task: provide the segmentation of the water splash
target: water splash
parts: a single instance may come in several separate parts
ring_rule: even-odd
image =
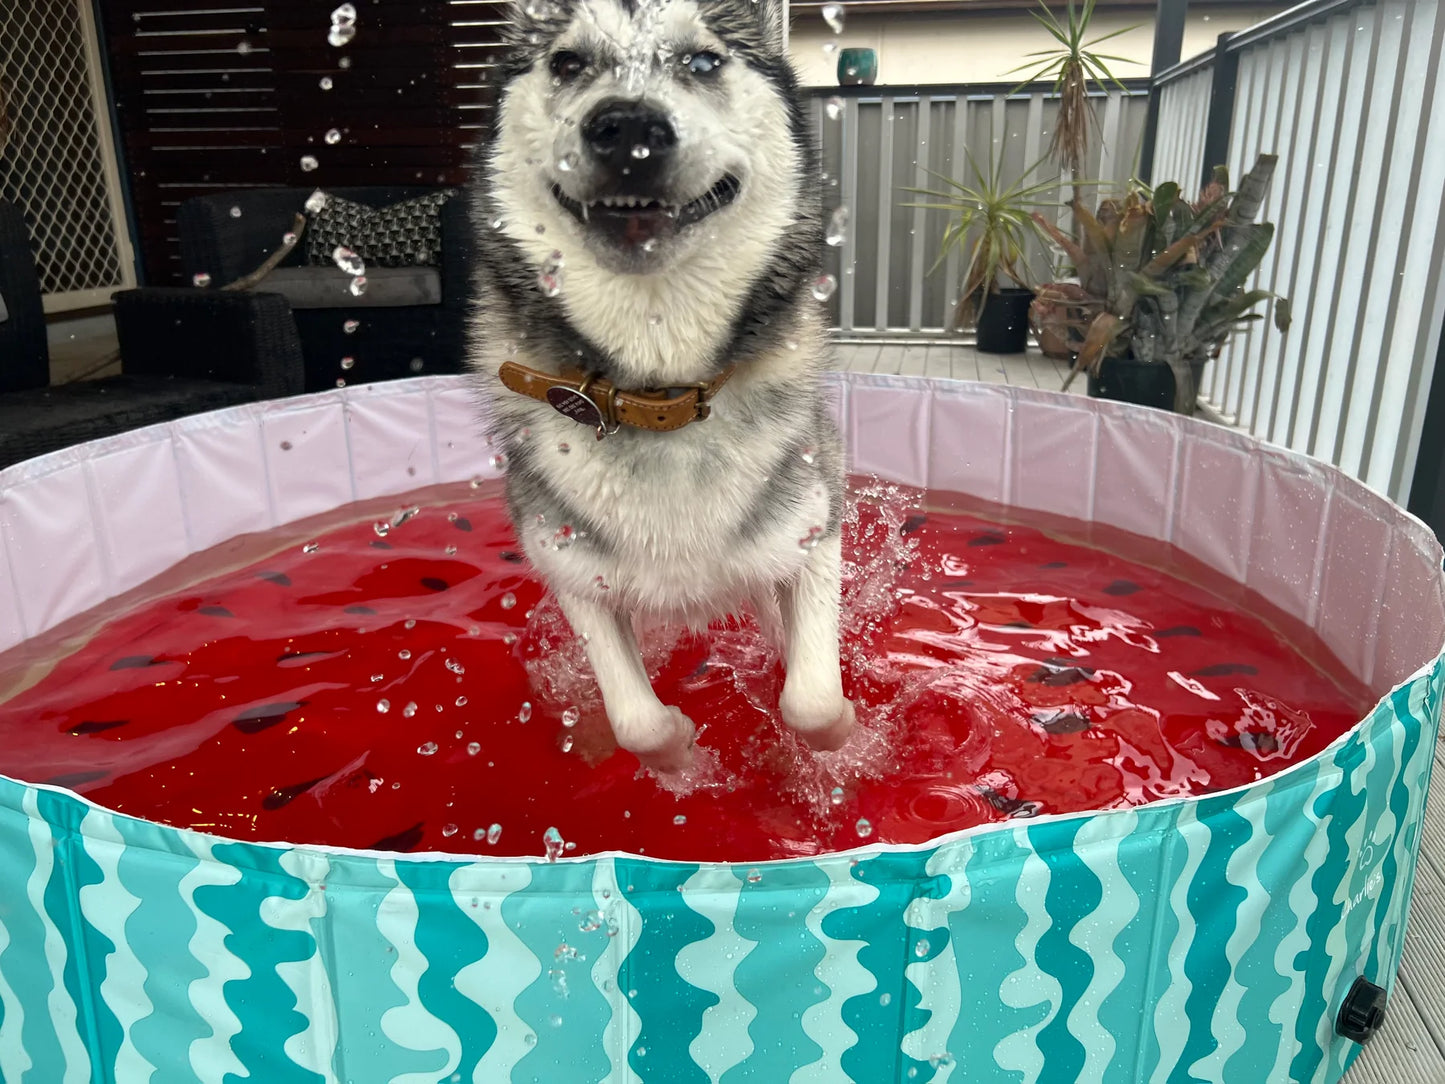
[[[318,168],[318,160],[313,156],[308,154],[301,157],[300,162],[301,169],[306,172],[311,172]]]
[[[834,3],[824,4],[821,10],[821,14],[824,20],[835,35],[842,33],[845,25],[845,10],[842,4]]]
[[[824,108],[826,116],[831,120],[839,120],[843,115],[845,107],[843,99],[838,96],[832,96],[826,100]]]
[[[832,212],[826,228],[825,241],[829,246],[836,247],[843,245],[847,237],[847,230],[849,219],[849,213],[846,206],[839,206]]]
[[[835,292],[837,285],[836,277],[828,272],[814,279],[811,285],[811,294],[817,301],[827,301]]]
[[[347,274],[354,277],[365,275],[366,266],[362,258],[352,249],[343,245],[338,245],[332,250],[331,257],[335,265]]]

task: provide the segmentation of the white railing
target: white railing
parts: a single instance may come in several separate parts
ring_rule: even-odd
[[[946,187],[939,175],[967,183],[974,181],[968,154],[984,169],[1001,153],[1004,183],[1012,183],[1047,153],[1058,101],[1045,87],[1029,87],[1010,95],[1011,86],[965,86],[825,88],[812,91],[814,122],[821,136],[827,208],[847,207],[849,227],[845,244],[828,252],[828,268],[840,284],[831,302],[834,326],[842,336],[941,336],[948,332],[963,268],[956,248],[935,271],[948,213],[908,207],[907,203],[930,200],[907,189]],[[1146,112],[1147,87],[1137,82],[1095,99],[1102,136],[1085,168],[1087,178],[1123,188],[1136,163]],[[1055,202],[1055,219],[1064,221],[1068,188],[1055,188],[1045,197]],[[1057,182],[1060,172],[1050,164],[1040,168],[1032,179]],[[1040,251],[1033,269],[1037,278],[1047,281],[1047,257]]]
[[[1222,47],[1238,56],[1230,123],[1228,165],[1235,180],[1264,151],[1281,159],[1261,216],[1276,224],[1275,240],[1253,283],[1291,298],[1294,325],[1283,335],[1268,321],[1255,322],[1206,372],[1200,400],[1229,423],[1295,450],[1332,462],[1402,503],[1409,498],[1445,311],[1445,218],[1445,77],[1438,71],[1445,26],[1437,0],[1389,0],[1351,5],[1338,2],[1305,4],[1231,38]],[[1173,90],[1165,72],[1155,179],[1191,164],[1179,145],[1204,145],[1195,73]],[[1171,143],[1165,132],[1188,132]]]

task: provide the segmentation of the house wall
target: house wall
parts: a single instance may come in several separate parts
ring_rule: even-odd
[[[789,46],[805,87],[836,84],[836,54],[824,54],[823,46],[831,41],[842,47],[871,47],[879,53],[879,84],[908,85],[1010,82],[1020,80],[1027,72],[1009,72],[1026,61],[1025,54],[1050,47],[1052,40],[1028,13],[972,14],[965,12],[849,16],[842,34],[836,36],[812,10],[794,14]],[[1102,44],[1098,51],[1128,58],[1130,63],[1109,63],[1118,78],[1148,76],[1155,22],[1152,12],[1096,12],[1091,28],[1090,39],[1127,27],[1137,27]],[[1182,55],[1185,59],[1213,46],[1218,34],[1245,29],[1289,5],[1210,6],[1205,12],[1191,11],[1186,24]]]

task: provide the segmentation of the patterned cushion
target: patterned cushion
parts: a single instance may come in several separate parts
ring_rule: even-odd
[[[310,215],[306,234],[308,263],[315,266],[333,265],[332,253],[340,245],[354,250],[368,266],[396,267],[439,265],[441,244],[440,207],[457,192],[447,189],[377,209],[329,194],[323,209]]]

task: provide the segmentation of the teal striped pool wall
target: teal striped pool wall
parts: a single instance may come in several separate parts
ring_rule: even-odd
[[[1391,988],[1399,961],[1445,680],[1441,553],[1422,525],[1332,470],[1181,419],[1008,389],[854,377],[838,381],[840,411],[858,469],[1108,522],[1173,541],[1308,621],[1358,676],[1391,690],[1362,724],[1317,757],[1247,789],[1127,810],[1024,821],[910,846],[751,866],[675,864],[616,854],[557,862],[369,853],[233,842],[111,814],[68,792],[0,778],[0,1078],[10,1084],[92,1081],[556,1082],[1080,1082],[1336,1082],[1357,1048],[1332,1033],[1340,1000],[1358,975]],[[221,412],[0,471],[0,582],[18,585],[0,608],[0,643],[14,642],[142,580],[195,548],[362,497],[468,476],[486,457],[465,426],[465,387],[444,377]],[[256,451],[315,435],[344,441],[341,483]],[[151,498],[110,492],[122,468],[168,490]],[[76,493],[96,515],[73,517]]]

